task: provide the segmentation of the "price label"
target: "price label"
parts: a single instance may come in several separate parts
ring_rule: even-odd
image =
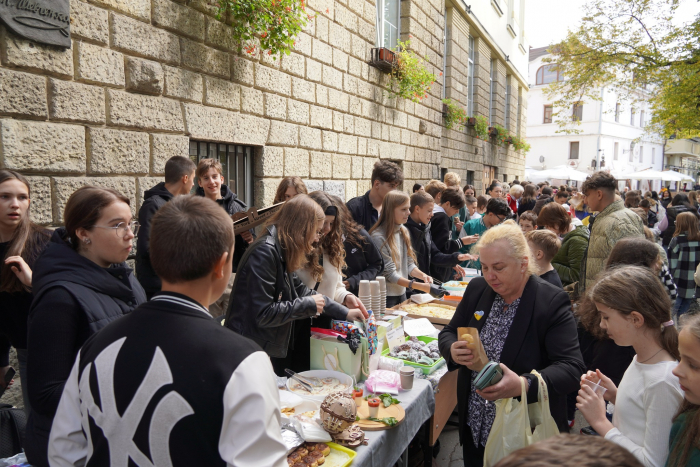
[[[386,336],[390,350],[391,349],[404,343],[405,343],[404,331],[403,326],[400,326],[396,328],[388,331]]]

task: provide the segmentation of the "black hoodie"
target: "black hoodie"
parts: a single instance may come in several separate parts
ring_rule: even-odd
[[[152,268],[150,261],[150,251],[149,246],[151,221],[156,212],[175,196],[166,189],[164,181],[144,192],[144,200],[140,208],[138,215],[138,219],[140,226],[137,239],[136,262],[136,273],[138,280],[144,289],[149,298],[161,289],[161,281]]]
[[[363,227],[360,231],[362,247],[361,248],[346,239],[344,241],[344,247],[346,254],[345,260],[346,266],[343,272],[347,280],[350,285],[347,290],[357,296],[359,295],[359,284],[361,280],[375,280],[377,275],[381,274],[384,268],[384,264],[383,259],[379,250],[366,230]]]
[[[46,460],[49,431],[60,400],[64,385],[70,373],[79,349],[90,336],[146,301],[146,294],[125,263],[104,268],[77,253],[63,238],[65,229],[57,229],[45,251],[36,261],[33,272],[33,288],[34,298],[29,314],[27,378],[30,403],[32,407],[26,433],[26,452],[31,464],[41,467],[48,464]]]
[[[431,264],[447,268],[452,268],[459,263],[458,256],[461,254],[458,252],[449,254],[445,254],[440,251],[432,240],[431,228],[430,223],[426,225],[415,221],[410,216],[405,226],[409,231],[411,238],[412,246],[418,260],[418,268],[422,271],[428,273],[430,270]]]
[[[216,200],[217,203],[230,215],[240,212],[247,211],[248,207],[244,202],[237,197],[237,195],[230,190],[227,185],[222,184],[220,189],[222,198]],[[248,247],[248,243],[240,235],[236,235],[235,240],[235,248],[233,260],[233,273],[237,271],[238,265],[245,252]],[[197,195],[204,197],[205,195],[204,191],[202,187],[198,187],[196,191]],[[250,233],[255,237],[254,229],[250,229]]]

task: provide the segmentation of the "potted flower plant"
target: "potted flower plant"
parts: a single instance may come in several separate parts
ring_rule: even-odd
[[[506,145],[506,141],[510,136],[509,131],[499,124],[495,124],[492,126],[493,130],[490,135],[495,139],[498,144]]]
[[[396,54],[396,62],[391,72],[388,92],[390,97],[401,97],[415,102],[419,102],[426,97],[433,83],[437,80],[437,76],[429,71],[425,65],[429,58],[420,58],[415,52],[409,49],[410,44],[410,40],[403,42],[398,42]]]
[[[443,112],[446,124],[446,128],[451,129],[457,124],[457,130],[460,131],[464,128],[464,124],[467,119],[466,112],[463,107],[451,99],[443,99]]]
[[[476,137],[482,140],[488,140],[489,135],[488,126],[488,122],[487,118],[481,115],[476,115],[475,117],[471,117],[475,120],[474,128],[476,135]]]
[[[530,145],[525,139],[518,136],[514,136],[516,137],[513,137],[513,142],[514,150],[517,151],[523,151],[523,155],[530,151],[531,146]]]

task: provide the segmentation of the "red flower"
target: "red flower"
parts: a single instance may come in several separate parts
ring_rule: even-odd
[[[326,12],[328,14],[329,14],[329,10],[327,7]]]
[[[444,74],[441,72],[440,71],[439,76],[442,76]]]

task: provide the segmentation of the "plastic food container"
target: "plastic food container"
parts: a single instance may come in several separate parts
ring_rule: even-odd
[[[446,363],[443,357],[441,357],[431,366],[426,365],[417,363],[411,361],[400,359],[393,357],[389,356],[391,349],[386,349],[382,352],[382,356],[388,358],[404,362],[404,365],[413,367],[421,369],[424,375],[427,375],[432,373]],[[425,343],[427,343],[438,340],[435,338],[422,336],[417,339]]]

